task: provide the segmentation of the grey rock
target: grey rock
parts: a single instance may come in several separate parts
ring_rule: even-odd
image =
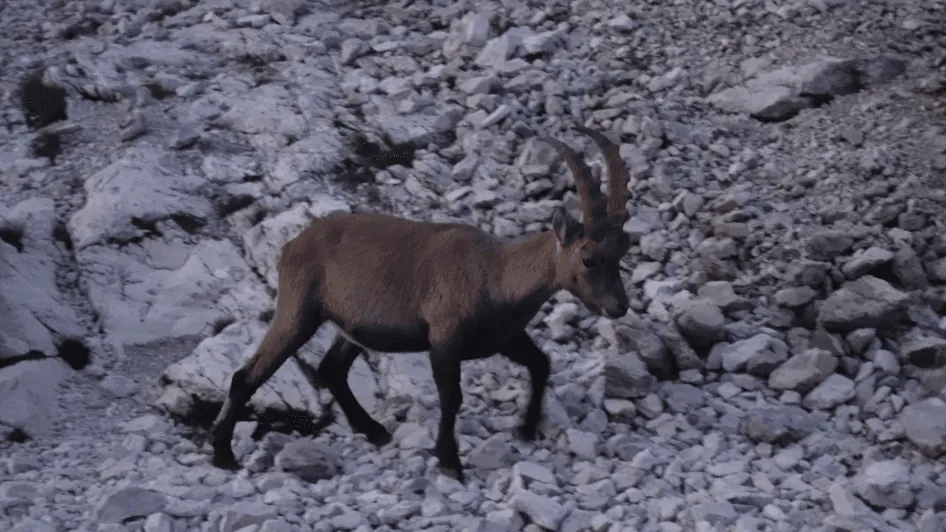
[[[828,376],[804,397],[803,404],[810,409],[821,410],[831,409],[848,401],[855,396],[855,385],[852,380],[842,375],[836,374],[832,374]]]
[[[677,318],[677,323],[684,335],[693,342],[699,345],[710,345],[723,339],[726,333],[725,324],[725,318],[720,308],[709,300],[701,298],[694,298],[683,303],[680,309],[681,313]]]
[[[202,183],[195,175],[174,171],[162,164],[167,157],[161,147],[143,147],[129,148],[121,158],[90,176],[84,183],[87,196],[85,205],[70,218],[68,226],[75,247],[80,250],[96,243],[115,242],[125,242],[145,235],[140,225],[169,219],[173,216],[186,216],[196,220],[206,220],[212,212],[211,204],[197,192]]]
[[[298,439],[287,444],[275,455],[274,464],[278,469],[295,475],[307,482],[315,482],[333,477],[341,471],[340,459],[334,450],[323,444],[307,439]]]
[[[643,325],[637,326],[629,326],[619,325],[613,328],[616,343],[622,347],[618,349],[631,349],[635,350],[653,375],[659,378],[669,378],[673,375],[675,363],[670,351],[660,337]]]
[[[51,434],[54,429],[54,423],[61,418],[60,407],[55,393],[60,384],[69,376],[72,371],[64,362],[54,359],[24,361],[3,369],[0,373],[0,396],[3,400],[0,404],[0,424],[18,428],[32,438]]]
[[[890,251],[876,246],[872,246],[861,253],[855,256],[842,266],[843,273],[850,279],[856,279],[866,274],[879,267],[889,263],[894,260],[894,253]]]
[[[91,305],[99,314],[112,342],[121,345],[140,345],[162,340],[171,340],[207,334],[222,322],[241,318],[256,317],[271,304],[269,297],[236,246],[228,240],[205,239],[194,246],[187,245],[180,237],[142,242],[143,253],[139,253],[102,246],[92,246],[78,252],[78,264],[87,272],[84,276]]]
[[[790,308],[795,308],[803,306],[811,302],[817,296],[817,292],[809,286],[801,286],[799,287],[790,287],[782,289],[776,292],[773,297],[777,304]]]
[[[609,353],[605,361],[604,375],[605,379],[605,396],[615,398],[631,399],[645,396],[652,390],[656,380],[649,372],[646,365],[635,352],[627,352],[622,354]]]
[[[899,419],[904,428],[904,434],[921,452],[932,458],[936,458],[946,453],[946,404],[937,399],[927,399],[929,400],[906,406],[900,414]]]
[[[780,353],[780,357],[784,360],[786,349],[779,349],[776,345],[776,340],[770,336],[765,334],[758,334],[747,339],[738,341],[722,348],[718,352],[724,369],[729,372],[743,371],[753,360],[764,358],[766,352],[774,353],[776,352]]]
[[[896,251],[893,261],[893,273],[906,289],[922,289],[928,286],[929,282],[921,260],[912,247],[904,246]]]
[[[776,390],[792,390],[802,393],[807,393],[834,372],[838,364],[837,358],[829,352],[823,349],[814,348],[793,356],[771,373],[768,380],[769,387]]]
[[[679,371],[694,370],[702,370],[704,366],[703,360],[697,354],[684,338],[675,323],[668,323],[665,327],[657,332],[673,356],[676,367]]]
[[[569,449],[572,453],[579,457],[589,459],[594,459],[597,455],[597,438],[594,434],[569,427],[565,432],[568,443]]]
[[[731,282],[725,281],[710,281],[699,288],[698,295],[703,298],[710,300],[722,309],[728,309],[741,300],[736,293]]]
[[[291,26],[295,23],[297,12],[302,8],[304,4],[303,0],[258,0],[260,9],[269,13],[272,18],[281,25]]]
[[[257,502],[250,502],[248,503],[238,503],[232,505],[224,511],[219,527],[220,532],[235,532],[249,526],[257,525],[261,525],[268,520],[277,518],[277,510],[272,506]]]
[[[772,444],[781,443],[781,444],[795,442],[805,437],[815,429],[811,414],[796,406],[789,405],[776,407],[764,407],[758,408],[749,413],[742,421],[740,425],[740,431],[753,441]]]
[[[542,527],[552,530],[557,530],[566,517],[568,510],[553,499],[546,496],[540,495],[527,490],[519,490],[513,494],[510,500],[510,505],[518,511],[526,515],[530,521]]]
[[[902,459],[876,461],[868,464],[857,478],[857,490],[860,496],[874,506],[884,508],[905,508],[913,504],[915,497],[911,484],[911,467]]]
[[[891,326],[901,320],[910,296],[880,279],[869,275],[846,284],[827,298],[819,310],[818,321],[826,329],[833,332],[848,332],[859,328]]]
[[[505,433],[498,433],[490,436],[474,447],[470,454],[470,464],[476,468],[486,470],[506,467],[509,460],[509,436]]]
[[[143,525],[143,532],[173,532],[174,528],[172,519],[167,514],[158,512],[160,513],[153,513],[147,517]]]
[[[61,254],[52,236],[56,220],[55,203],[50,198],[34,198],[20,202],[10,209],[0,213],[0,230],[13,234],[20,233],[20,250],[0,238],[0,292],[0,313],[5,317],[0,322],[0,359],[38,353],[50,357],[58,356],[58,344],[67,339],[81,341],[86,333],[78,324],[80,320],[66,300],[57,283],[56,269],[57,259]],[[52,372],[47,386],[35,380],[31,383],[38,399],[46,394],[43,389],[53,390],[58,382],[53,382],[57,372]],[[10,411],[7,415],[33,416],[29,410],[20,410],[18,414]],[[12,383],[12,376],[3,377],[9,387]],[[37,415],[37,431],[42,423]],[[5,411],[4,406],[0,403],[0,411]]]
[[[168,502],[165,495],[148,489],[133,486],[120,489],[109,494],[95,507],[95,518],[101,523],[120,523],[135,517],[144,517],[163,510]]]
[[[946,340],[940,338],[927,336],[923,336],[908,340],[900,346],[901,356],[909,363],[924,368],[933,368],[946,366]]]
[[[854,243],[854,239],[846,233],[834,230],[825,230],[814,235],[808,240],[807,249],[810,257],[815,260],[831,260],[839,256],[849,250]]]

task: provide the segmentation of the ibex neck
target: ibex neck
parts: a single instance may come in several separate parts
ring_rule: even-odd
[[[500,272],[499,284],[501,288],[503,298],[511,302],[521,302],[527,306],[537,305],[535,311],[550,297],[557,291],[555,268],[557,241],[550,231],[521,237],[504,244],[499,252]]]

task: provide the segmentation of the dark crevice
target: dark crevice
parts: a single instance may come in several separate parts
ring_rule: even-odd
[[[24,430],[19,427],[15,427],[5,435],[5,441],[12,443],[24,443],[30,440],[29,436]]]
[[[363,136],[356,134],[351,141],[352,148],[356,156],[364,162],[375,168],[382,169],[395,165],[410,167],[414,159],[414,155],[417,148],[416,144],[412,142],[400,143],[389,142],[389,139],[382,139],[385,145],[375,143]]]
[[[2,226],[0,229],[0,240],[14,247],[19,252],[23,252],[24,247],[23,242],[24,232],[23,228],[15,226]]]
[[[133,225],[144,233],[142,237],[158,237],[162,236],[161,232],[157,228],[157,220],[147,220],[133,216],[130,221]]]
[[[258,320],[264,323],[270,323],[275,315],[275,309],[268,309],[261,311],[258,317]]]
[[[37,69],[23,79],[19,87],[20,103],[24,117],[28,126],[32,128],[41,128],[58,121],[67,119],[67,110],[66,91],[60,87],[50,87],[43,83],[43,69]]]
[[[221,199],[216,206],[217,214],[221,217],[225,217],[231,214],[252,205],[256,199],[249,195],[231,195]]]
[[[45,359],[47,357],[41,352],[36,350],[32,350],[23,355],[17,355],[0,359],[0,368],[9,367],[22,362]]]
[[[426,139],[419,139],[410,142],[394,143],[388,138],[383,138],[378,142],[374,142],[361,134],[357,133],[351,137],[349,142],[354,155],[344,161],[340,170],[337,175],[340,183],[350,192],[357,190],[360,185],[374,183],[376,170],[381,170],[396,165],[411,167],[415,157],[415,153],[418,148],[426,145]]]
[[[59,221],[53,226],[52,233],[52,237],[57,241],[63,244],[66,249],[71,252],[74,248],[74,244],[71,236],[65,223]]]
[[[180,213],[174,214],[169,217],[182,229],[189,234],[195,234],[205,225],[205,221],[197,217],[187,214]]]
[[[159,83],[155,81],[151,81],[144,85],[154,99],[159,101],[164,100],[169,97],[175,96],[176,92],[169,90]]]
[[[77,371],[84,369],[91,362],[91,351],[82,341],[71,338],[66,338],[59,343],[57,347],[57,353],[60,359],[67,363],[71,368]]]
[[[225,316],[215,320],[212,324],[212,335],[210,336],[215,336],[219,334],[227,327],[232,324],[236,322],[235,318],[231,316]]]
[[[61,30],[60,35],[64,40],[72,40],[81,36],[94,34],[105,20],[98,20],[97,17],[93,17],[91,13],[86,13],[80,20],[69,23]]]

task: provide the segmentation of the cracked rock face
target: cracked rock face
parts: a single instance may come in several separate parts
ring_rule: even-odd
[[[946,144],[941,2],[644,2],[625,6],[598,0],[347,2],[336,0],[123,0],[54,2],[0,1],[0,304],[0,530],[280,532],[297,530],[760,531],[775,532],[857,530],[940,532],[946,528],[946,387]],[[464,486],[438,474],[432,449],[438,433],[439,400],[426,353],[364,354],[347,377],[356,399],[394,438],[378,449],[352,431],[340,408],[310,384],[303,367],[317,367],[336,330],[328,323],[254,395],[236,428],[233,447],[244,469],[237,474],[212,467],[206,433],[228,391],[232,374],[254,354],[274,315],[281,248],[315,219],[337,212],[383,212],[412,219],[472,224],[501,239],[546,230],[555,208],[579,209],[574,183],[560,155],[539,136],[560,138],[586,157],[589,170],[607,182],[606,164],[576,124],[598,128],[616,141],[631,173],[626,229],[633,243],[621,266],[633,311],[618,321],[595,316],[567,292],[554,295],[526,329],[552,362],[538,439],[524,443],[515,437],[530,395],[529,371],[501,357],[464,362],[457,441],[470,482]]]

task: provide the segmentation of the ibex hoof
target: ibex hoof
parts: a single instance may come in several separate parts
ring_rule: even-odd
[[[377,447],[383,447],[392,441],[392,435],[385,429],[379,425],[378,430],[374,430],[367,434],[366,436],[370,443]]]
[[[445,476],[456,480],[462,484],[465,484],[465,476],[461,467],[456,467],[440,465],[439,464],[438,469],[440,473]]]
[[[516,434],[521,441],[527,442],[531,442],[537,439],[538,436],[536,427],[531,427],[524,425],[516,429]]]
[[[230,471],[235,471],[240,469],[241,467],[231,450],[230,452],[215,452],[212,462],[213,465],[218,468]]]

